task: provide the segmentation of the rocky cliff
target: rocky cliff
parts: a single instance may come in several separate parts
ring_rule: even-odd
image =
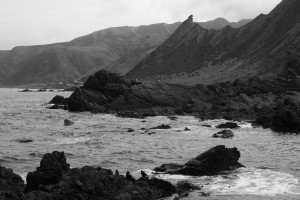
[[[192,16],[188,19],[163,43],[144,59],[137,64],[133,69],[126,74],[126,77],[130,79],[135,78],[147,80],[164,80],[173,83],[181,83],[194,84],[201,83],[210,84],[214,82],[232,81],[238,78],[247,78],[251,76],[258,76],[262,78],[275,77],[283,71],[289,53],[299,52],[300,46],[300,2],[296,0],[283,0],[276,8],[267,15],[260,15],[248,24],[237,29],[232,28],[228,26],[220,30],[207,30],[200,27],[198,23],[193,22]]]

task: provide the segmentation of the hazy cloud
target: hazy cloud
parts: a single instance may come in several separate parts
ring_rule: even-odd
[[[75,38],[104,28],[129,25],[134,26],[143,25],[162,22],[171,23],[184,20],[192,13],[195,21],[205,21],[214,19],[218,17],[223,17],[231,21],[236,21],[247,18],[253,18],[262,13],[268,13],[282,0],[188,0],[0,0],[0,49],[9,49],[15,46],[24,45],[30,45],[50,43],[70,40]]]

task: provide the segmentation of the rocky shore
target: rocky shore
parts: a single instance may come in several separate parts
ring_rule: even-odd
[[[188,192],[195,190],[201,190],[201,188],[186,181],[181,181],[174,185],[167,181],[156,178],[141,171],[141,177],[136,179],[128,171],[125,176],[118,173],[117,169],[114,173],[112,170],[98,167],[85,166],[81,168],[71,168],[66,159],[64,152],[54,152],[45,154],[36,170],[27,174],[26,185],[20,176],[13,173],[11,169],[0,167],[0,200],[47,200],[75,199],[82,200],[98,199],[109,200],[136,200],[140,199],[147,200],[153,200],[171,196],[177,194],[177,198],[184,196],[188,196]],[[188,175],[199,176],[220,174],[224,171],[235,169],[243,166],[238,162],[240,155],[239,151],[235,148],[227,148],[224,146],[216,146],[209,150],[192,159],[183,165],[177,164],[165,164],[154,169],[159,173],[179,174]]]
[[[226,82],[209,85],[197,85],[193,86],[172,84],[157,81],[149,82],[140,82],[136,80],[126,80],[122,76],[102,70],[89,77],[82,87],[76,89],[72,95],[67,99],[60,97],[55,97],[52,101],[55,105],[51,108],[62,108],[74,112],[89,111],[95,113],[112,113],[122,117],[142,118],[152,116],[163,115],[167,116],[178,115],[192,115],[204,120],[211,119],[248,120],[253,120],[255,125],[281,132],[294,132],[298,133],[300,129],[300,79],[294,65],[284,71],[280,77],[263,80],[257,77],[252,77],[246,80],[242,80],[238,79],[233,82]]]

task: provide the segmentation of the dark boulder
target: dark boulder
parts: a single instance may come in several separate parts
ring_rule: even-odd
[[[216,126],[216,128],[222,129],[227,128],[232,129],[239,128],[239,126],[235,123],[231,122],[227,122],[223,124],[221,124]]]
[[[58,183],[62,176],[64,174],[70,169],[70,165],[66,162],[66,158],[65,157],[64,152],[60,152],[54,151],[52,154],[48,153],[44,155],[42,161],[41,159],[40,166],[36,168],[38,169],[36,171],[28,173],[26,179],[27,184],[24,191],[26,193],[37,189],[41,185],[52,185]]]
[[[211,137],[218,138],[230,138],[234,137],[234,135],[232,131],[228,130],[224,130],[219,132],[218,132],[212,135],[214,136]]]
[[[62,97],[64,96],[57,95],[48,103],[59,105],[67,105],[68,103],[68,98]]]
[[[23,200],[24,198],[23,192],[25,185],[23,179],[18,175],[14,173],[12,169],[5,168],[1,166],[0,167],[0,199],[3,200]]]
[[[185,131],[191,131],[191,128],[190,130],[187,126],[184,130]]]
[[[129,132],[134,132],[135,130],[131,128],[130,128],[126,131]]]
[[[198,176],[213,175],[221,173],[223,171],[235,169],[241,167],[243,167],[238,161],[240,157],[240,152],[235,148],[227,148],[223,145],[219,145],[201,154],[195,158],[189,161],[183,165],[177,164],[164,164],[161,166],[154,169],[155,171],[168,173],[169,174],[180,174],[185,175]]]
[[[261,115],[263,116],[258,116],[252,124],[254,126],[260,126],[264,128],[269,128],[271,125],[272,121],[272,117],[265,115]]]
[[[280,132],[284,132],[299,133],[300,131],[300,116],[297,112],[289,110],[283,110],[274,114],[272,121],[271,128],[273,131]]]
[[[25,139],[19,139],[15,140],[16,142],[23,143],[30,143],[34,141],[31,139],[27,139],[23,138]]]
[[[70,120],[66,119],[64,121],[64,126],[70,126],[74,124],[75,123]]]
[[[160,126],[149,128],[152,129],[171,129],[171,126],[170,125],[162,124],[163,125],[158,125]]]

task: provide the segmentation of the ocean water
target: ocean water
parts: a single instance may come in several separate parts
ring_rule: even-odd
[[[138,178],[142,169],[149,174],[175,183],[181,180],[188,180],[202,187],[202,191],[193,192],[186,199],[212,199],[216,200],[243,199],[300,199],[300,136],[292,134],[281,134],[259,128],[253,128],[248,122],[239,122],[241,128],[233,131],[235,135],[233,139],[223,139],[211,138],[219,129],[202,127],[203,124],[218,125],[225,120],[198,121],[200,120],[191,116],[179,117],[174,122],[166,117],[152,117],[144,119],[119,118],[112,115],[91,114],[87,112],[81,113],[71,113],[67,111],[46,109],[46,104],[57,94],[67,97],[72,93],[66,92],[21,93],[16,89],[0,89],[0,165],[11,168],[25,179],[27,172],[32,171],[38,166],[43,154],[54,151],[64,151],[71,167],[81,167],[87,165],[99,166],[113,170],[118,169],[120,173],[130,172]],[[205,177],[192,177],[176,175],[154,174],[152,169],[164,163],[183,163],[216,145],[225,145],[229,147],[237,147],[241,153],[240,162],[247,167],[239,169],[226,175]],[[150,135],[139,129],[153,127],[163,123],[168,124],[173,128],[166,130],[154,130],[155,134]],[[69,119],[75,123],[71,126],[64,126],[64,119]],[[202,197],[201,192],[211,193],[206,197]],[[34,140],[28,143],[20,143],[21,140]],[[132,133],[127,132],[128,127],[134,129]],[[187,127],[192,131],[183,131]]]

